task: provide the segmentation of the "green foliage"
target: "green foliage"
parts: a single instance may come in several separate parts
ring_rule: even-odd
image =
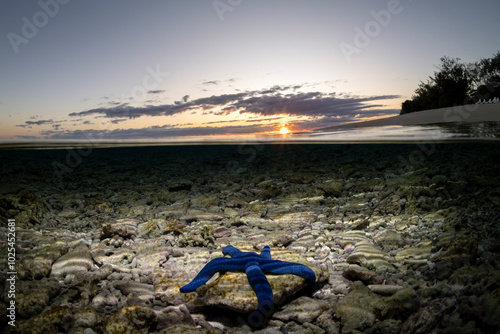
[[[494,97],[500,97],[500,52],[497,52],[492,58],[488,59],[482,59],[478,62],[474,63],[473,67],[475,67],[475,73],[477,73],[476,84],[475,90],[472,98],[474,102],[480,99],[488,99]]]
[[[442,57],[440,65],[432,77],[430,77],[427,83],[421,82],[411,100],[403,101],[401,114],[409,113],[424,110],[449,107],[467,104],[476,102],[481,99],[487,99],[500,96],[500,52],[498,52],[491,58],[481,59],[480,61],[467,64],[461,63],[459,58]]]

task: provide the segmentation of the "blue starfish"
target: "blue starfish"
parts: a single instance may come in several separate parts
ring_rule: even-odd
[[[273,294],[272,289],[264,273],[277,274],[292,274],[297,275],[305,279],[308,286],[312,291],[316,290],[316,277],[314,271],[308,267],[298,263],[272,260],[269,246],[266,245],[261,251],[260,255],[253,252],[243,252],[228,244],[222,251],[224,255],[230,255],[232,258],[222,257],[216,258],[207,263],[193,280],[188,284],[180,288],[182,293],[192,292],[205,283],[216,273],[222,271],[245,271],[249,282],[256,294],[258,299],[258,305],[257,310],[264,315],[270,315],[270,312],[273,299]]]

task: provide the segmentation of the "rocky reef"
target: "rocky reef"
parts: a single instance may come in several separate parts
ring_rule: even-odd
[[[1,259],[0,331],[7,333],[303,333],[486,333],[500,332],[500,176],[500,155],[496,144],[474,143],[432,144],[432,148],[409,144],[329,145],[245,145],[149,147],[94,149],[77,164],[67,164],[67,150],[43,151],[0,151],[0,176]],[[316,274],[317,291],[307,291],[303,278],[293,275],[266,275],[273,290],[272,316],[260,322],[250,317],[258,302],[244,272],[228,272],[217,274],[197,291],[183,294],[178,291],[228,244],[245,251],[258,252],[268,244],[275,259],[308,265]],[[9,304],[6,236],[9,218],[16,221],[15,327],[8,324],[6,309]]]

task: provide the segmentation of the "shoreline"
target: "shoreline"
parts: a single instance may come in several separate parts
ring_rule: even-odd
[[[453,107],[434,109],[416,112],[368,121],[350,123],[328,127],[317,129],[312,131],[323,131],[367,127],[399,126],[434,124],[461,122],[500,122],[500,103],[495,104],[475,104]]]

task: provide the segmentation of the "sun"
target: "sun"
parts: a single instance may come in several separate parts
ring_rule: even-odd
[[[289,134],[291,132],[287,127],[283,126],[279,131],[279,134],[284,135]]]

